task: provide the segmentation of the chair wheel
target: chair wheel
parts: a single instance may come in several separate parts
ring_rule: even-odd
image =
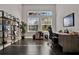
[[[46,44],[49,45],[49,43]]]

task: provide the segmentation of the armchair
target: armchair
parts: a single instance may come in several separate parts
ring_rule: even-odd
[[[40,31],[36,32],[33,36],[33,39],[43,39],[43,33]]]

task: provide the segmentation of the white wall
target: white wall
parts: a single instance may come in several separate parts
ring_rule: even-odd
[[[4,10],[4,11],[9,13],[19,18],[20,18],[21,21],[22,14],[21,16],[22,12],[22,5],[20,4],[0,4],[0,10]]]
[[[4,11],[9,13],[10,14],[11,14],[16,17],[20,19],[21,22],[22,18],[22,5],[20,4],[0,4],[0,10],[4,10]],[[21,36],[18,37],[21,38]]]
[[[35,4],[37,5],[31,4],[23,4],[25,5],[17,4],[0,4],[0,10],[3,10],[14,15],[15,16],[16,16],[20,18],[20,22],[22,19],[22,21],[27,22],[26,19],[27,21],[28,16],[26,15],[28,11],[36,10],[37,11],[45,10],[49,10],[53,11],[54,15],[55,16],[52,16],[54,20],[53,22],[55,22],[53,23],[57,25],[55,25],[54,26],[55,30],[54,28],[54,30],[60,31],[58,30],[64,29],[63,24],[63,17],[65,17],[65,16],[74,12],[75,14],[75,26],[73,27],[69,27],[69,29],[71,29],[75,31],[78,31],[79,33],[79,23],[78,25],[79,21],[79,5],[77,4],[56,4],[58,5],[52,4]],[[34,32],[30,32],[28,33],[27,31],[26,35],[27,37],[32,36]],[[56,29],[55,27],[56,26]]]
[[[56,18],[56,25],[57,31],[62,30],[60,29],[65,29],[65,27],[63,27],[63,17],[67,16],[69,14],[73,13],[74,11],[75,15],[75,26],[73,27],[68,27],[69,30],[75,31],[79,32],[79,4],[57,4],[56,7],[56,15],[57,13]]]
[[[56,17],[55,19],[56,11],[56,5],[54,4],[26,4],[22,5],[22,17],[24,22],[27,22],[27,17],[28,19],[27,12],[30,11],[34,11],[32,10],[37,11],[47,11],[45,10],[49,11],[48,10],[52,11],[54,15],[52,16],[53,22],[53,24],[55,24]],[[32,37],[32,35],[36,32],[27,32],[26,35],[26,37]],[[53,26],[55,31],[55,28],[56,30],[55,26],[56,25]]]

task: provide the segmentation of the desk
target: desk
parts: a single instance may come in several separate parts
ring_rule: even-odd
[[[55,33],[59,35],[59,43],[63,48],[63,52],[79,52],[79,35],[72,35],[65,33]]]

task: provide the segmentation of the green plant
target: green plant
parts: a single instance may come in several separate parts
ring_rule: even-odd
[[[61,32],[60,33],[64,31],[60,30],[57,32]]]
[[[27,24],[22,21],[20,27],[22,35],[24,35],[27,29]]]

